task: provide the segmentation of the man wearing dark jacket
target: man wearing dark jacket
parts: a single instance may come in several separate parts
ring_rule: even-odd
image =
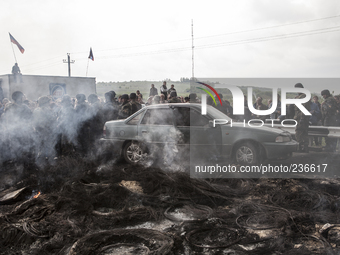
[[[298,151],[308,153],[309,151],[308,145],[309,143],[308,135],[309,121],[309,117],[311,116],[306,116],[295,104],[294,108],[294,112],[295,112],[294,118],[297,122],[297,125],[295,130],[295,134],[296,140],[299,144]],[[309,112],[310,110],[310,101],[309,101],[305,103],[303,105]],[[301,99],[306,97],[307,96],[303,93],[299,93],[297,97],[295,98]],[[301,83],[297,83],[294,88],[303,88],[303,86]]]
[[[105,98],[105,102],[102,107],[103,115],[103,123],[104,123],[111,120],[116,120],[118,116],[118,107],[119,109],[118,103],[115,98],[115,92],[113,91],[109,91],[111,92],[106,92],[104,95]]]
[[[161,85],[160,90],[161,94],[163,94],[165,98],[166,101],[168,97],[167,93],[168,95],[168,89],[166,85],[166,81],[164,81],[162,87]]]
[[[77,129],[78,133],[77,140],[77,151],[83,156],[87,155],[89,145],[90,137],[90,122],[91,112],[89,104],[86,101],[86,96],[83,94],[78,94],[76,95],[77,103],[75,109],[75,115],[77,123]]]
[[[156,89],[154,86],[154,84],[151,84],[150,93],[149,92],[149,97],[152,96],[158,95],[157,87]]]
[[[323,126],[336,126],[336,117],[337,103],[333,96],[332,97],[328,89],[321,91],[321,94],[324,99],[324,101],[321,105],[322,116],[322,120]],[[331,138],[326,137],[325,140],[326,142],[325,151],[331,152],[335,152],[336,148],[336,140]]]
[[[129,102],[129,98],[128,94],[124,94],[120,97],[121,103],[120,108],[118,114],[118,119],[125,119],[129,116],[130,116],[131,111],[130,111],[131,109],[128,104]]]

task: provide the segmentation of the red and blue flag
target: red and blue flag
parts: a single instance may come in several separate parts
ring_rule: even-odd
[[[9,33],[10,39],[13,44],[16,44],[19,49],[21,53],[24,53],[25,49],[21,46],[15,38]]]

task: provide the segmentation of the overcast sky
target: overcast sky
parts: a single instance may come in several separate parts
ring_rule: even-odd
[[[13,45],[17,61],[23,74],[68,76],[67,65],[62,62],[71,52],[71,59],[76,61],[71,68],[72,76],[85,76],[88,64],[88,77],[96,77],[96,81],[162,80],[167,78],[178,80],[182,77],[191,77],[192,72],[191,33],[191,19],[194,23],[195,66],[194,77],[339,77],[340,63],[340,0],[308,0],[303,1],[277,0],[235,0],[213,1],[123,1],[101,0],[94,1],[80,0],[1,0],[0,41],[1,49],[0,68],[1,74],[9,74],[15,61],[8,33],[9,31],[25,49],[24,55]],[[95,60],[88,63],[89,48],[92,47]]]

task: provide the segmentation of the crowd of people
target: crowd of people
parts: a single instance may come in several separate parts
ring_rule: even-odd
[[[36,102],[27,100],[21,91],[13,92],[11,100],[5,97],[0,104],[0,162],[16,159],[52,160],[62,155],[72,152],[85,156],[93,151],[95,143],[102,135],[105,122],[110,120],[125,119],[146,105],[168,103],[186,103],[190,102],[199,103],[200,101],[195,93],[191,93],[188,97],[179,97],[173,84],[168,87],[164,81],[159,94],[153,83],[150,89],[149,97],[144,101],[143,96],[138,89],[135,93],[120,95],[118,98],[113,90],[104,94],[104,99],[99,98],[96,94],[92,94],[87,97],[83,94],[78,94],[74,99],[67,95],[55,100],[50,96],[42,96]],[[308,127],[311,125],[340,126],[340,96],[333,97],[328,90],[323,90],[321,94],[325,101],[320,105],[317,95],[303,106],[313,115],[306,117],[295,105],[287,105],[287,116],[281,115],[281,103],[279,99],[275,111],[269,116],[261,116],[255,115],[250,112],[246,98],[244,102],[245,112],[244,116],[233,116],[233,108],[228,100],[223,100],[223,94],[218,94],[224,103],[222,104],[216,99],[216,105],[211,97],[207,97],[207,103],[217,108],[231,118],[239,121],[254,119],[264,120],[269,118],[274,120],[295,119],[298,123],[296,130],[296,139],[299,143],[299,151],[308,152]],[[271,99],[266,106],[259,95],[253,105],[254,109],[263,110],[271,108],[272,104]],[[326,138],[326,151],[335,151],[337,140]],[[315,145],[320,145],[322,140],[318,137],[314,139]],[[306,96],[301,93],[296,98],[302,98]],[[298,83],[294,86],[302,88],[302,84]]]
[[[95,143],[102,135],[105,122],[111,120],[124,119],[141,109],[143,105],[183,102],[190,102],[189,98],[178,97],[176,90],[173,85],[166,90],[166,82],[163,83],[163,91],[160,96],[152,84],[149,98],[144,102],[143,97],[138,89],[136,93],[124,94],[117,97],[114,91],[105,92],[103,99],[99,98],[96,94],[92,94],[87,97],[83,94],[78,94],[73,98],[65,94],[62,98],[55,99],[50,96],[42,96],[36,101],[27,100],[23,93],[19,91],[15,91],[12,95],[11,99],[5,98],[0,102],[0,163],[13,160],[30,160],[34,159],[37,162],[51,162],[58,157],[70,153],[77,153],[78,155],[87,156],[95,150]],[[194,95],[195,101],[198,96]]]

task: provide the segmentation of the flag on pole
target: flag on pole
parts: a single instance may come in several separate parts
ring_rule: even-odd
[[[90,48],[89,58],[88,56],[88,58],[92,60],[93,62],[94,60],[94,56],[93,55],[92,48]]]
[[[25,49],[21,46],[15,38],[9,33],[10,39],[13,44],[16,44],[19,49],[21,53],[24,53]]]

